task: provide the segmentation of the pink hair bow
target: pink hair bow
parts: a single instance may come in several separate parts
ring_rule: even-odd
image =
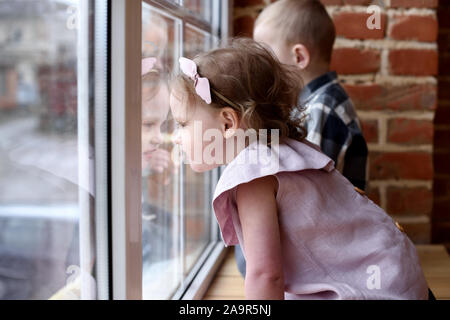
[[[142,76],[150,72],[154,67],[157,61],[157,59],[153,57],[148,57],[150,58],[146,58],[142,59],[141,74]]]
[[[205,78],[199,76],[197,70],[197,66],[194,61],[183,57],[179,58],[180,67],[182,72],[193,80],[196,92],[207,104],[211,104],[211,97],[209,79]]]

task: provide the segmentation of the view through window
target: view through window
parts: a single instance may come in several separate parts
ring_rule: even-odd
[[[85,52],[87,57],[90,47],[82,46],[80,40],[88,42],[88,26],[92,21],[92,8],[80,6],[80,2],[73,0],[8,1],[2,0],[0,4],[0,299],[46,299],[53,298],[76,299],[96,299],[96,287],[94,276],[95,254],[93,201],[94,197],[94,144],[90,140],[94,124],[90,104],[92,91],[80,86],[88,85],[84,80],[80,82],[80,73],[89,76],[88,60],[80,58],[80,52]],[[81,36],[78,21],[82,13],[85,18],[82,28],[86,33]]]
[[[211,198],[213,183],[212,173],[196,173],[191,170],[189,165],[178,165],[172,138],[174,131],[174,122],[170,113],[168,82],[172,74],[178,71],[178,60],[180,56],[192,58],[198,53],[211,49],[217,42],[217,36],[212,31],[212,20],[213,1],[184,1],[178,11],[185,14],[178,14],[177,10],[166,10],[151,1],[144,1],[142,18],[143,22],[142,33],[142,117],[143,223],[143,299],[170,299],[182,285],[206,248],[213,240]],[[185,16],[191,16],[202,23],[197,25],[185,21]]]

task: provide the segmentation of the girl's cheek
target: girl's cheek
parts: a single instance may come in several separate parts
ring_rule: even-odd
[[[144,127],[142,130],[142,137],[141,141],[143,146],[144,146],[148,143],[149,139],[149,135],[147,131],[145,131]]]
[[[161,128],[157,125],[156,125],[152,128],[151,135],[150,140],[151,138],[151,143],[156,144],[161,144],[163,143],[162,139],[162,135],[160,129]]]

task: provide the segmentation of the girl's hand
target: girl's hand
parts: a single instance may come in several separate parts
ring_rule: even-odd
[[[159,173],[161,173],[169,167],[171,161],[171,157],[169,152],[167,150],[163,149],[158,149],[153,152],[152,152],[150,157],[147,160],[149,168]]]
[[[168,185],[170,181],[173,174],[176,175],[178,172],[178,168],[174,164],[171,158],[170,152],[164,149],[158,149],[154,151],[149,155],[144,155],[142,161],[142,166],[143,170],[147,167],[150,171],[150,176],[158,176],[163,177],[163,185]]]
[[[282,262],[282,255],[276,199],[276,194],[278,187],[278,182],[275,176],[272,175],[253,180],[248,183],[239,185],[236,192],[236,199],[243,235],[245,245],[246,267],[245,287],[246,299],[271,300],[279,299],[284,300],[284,276]]]

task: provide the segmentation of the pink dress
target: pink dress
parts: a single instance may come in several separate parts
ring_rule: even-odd
[[[397,228],[391,217],[369,199],[355,191],[353,185],[334,168],[334,162],[310,143],[288,139],[271,153],[279,156],[276,165],[268,165],[249,160],[254,152],[266,151],[267,147],[253,142],[238,155],[224,170],[217,185],[213,199],[213,205],[223,240],[226,246],[240,244],[245,257],[245,245],[235,199],[235,192],[238,185],[263,176],[273,175],[277,178],[279,187],[276,198],[282,250],[285,285],[285,299],[428,299],[428,286],[421,268],[415,247],[408,237]]]

